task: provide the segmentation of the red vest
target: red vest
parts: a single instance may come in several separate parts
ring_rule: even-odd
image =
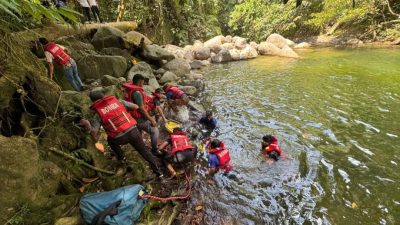
[[[280,157],[280,154],[281,156],[282,151],[278,144],[278,140],[274,137],[274,138],[271,144],[265,148],[263,149],[263,153],[266,154],[270,153],[271,152],[276,151]]]
[[[230,161],[230,156],[229,149],[225,147],[223,143],[221,143],[220,147],[216,148],[213,149],[208,152],[211,154],[215,154],[217,157],[219,161],[219,168],[223,168],[228,165],[228,164]]]
[[[181,151],[189,150],[193,149],[193,147],[185,132],[175,132],[170,135],[171,139],[171,151],[172,155],[174,155],[178,152]]]
[[[168,91],[172,91],[173,93],[172,99],[181,99],[184,94],[184,92],[179,89],[180,88],[174,86],[170,86],[170,87],[165,89],[165,93],[170,92]]]
[[[56,62],[61,65],[66,65],[70,60],[70,56],[64,52],[64,51],[61,47],[54,43],[48,43],[45,47],[45,51],[46,51],[50,52],[53,56]]]
[[[135,85],[131,83],[125,83],[122,85],[124,89],[124,100],[131,102],[133,102],[132,95],[135,91],[139,91],[141,93],[144,106],[145,110],[149,111],[149,101],[151,100],[145,93],[142,87]],[[144,116],[140,113],[139,109],[135,109],[130,112],[133,117],[136,118],[140,118]]]
[[[117,100],[115,96],[106,96],[96,101],[92,104],[91,109],[95,110],[98,114],[102,122],[102,124],[108,135],[113,138],[133,127],[137,123],[126,110],[124,106]]]

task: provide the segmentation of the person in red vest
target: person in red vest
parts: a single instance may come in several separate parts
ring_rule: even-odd
[[[149,162],[151,169],[158,175],[162,176],[159,160],[150,153],[147,149],[140,133],[137,127],[137,122],[127,111],[127,109],[131,110],[137,108],[137,105],[124,101],[120,102],[115,96],[105,96],[102,91],[92,91],[89,96],[93,103],[91,109],[95,111],[98,116],[93,119],[91,124],[88,120],[82,119],[80,123],[88,129],[95,140],[97,139],[100,127],[103,126],[108,136],[107,140],[110,147],[116,153],[118,160],[124,160],[123,152],[120,145],[130,144],[140,153],[145,160]]]
[[[145,81],[145,77],[140,74],[136,74],[132,79],[132,83],[125,83],[122,85],[124,89],[124,100],[131,102],[139,106],[139,108],[134,110],[130,111],[131,115],[137,120],[138,124],[137,123],[138,128],[141,132],[144,131],[151,136],[151,141],[152,153],[157,156],[161,155],[158,149],[158,144],[159,132],[156,120],[150,115],[149,110],[149,102],[151,99],[144,93],[143,86]]]
[[[172,177],[176,177],[176,172],[172,165],[173,164],[183,164],[188,163],[193,161],[197,154],[197,147],[192,144],[189,139],[186,133],[180,128],[175,128],[167,140],[164,141],[158,148],[165,153],[164,158],[168,169],[172,176]]]
[[[150,113],[150,115],[155,115],[156,117],[156,121],[158,121],[158,115],[162,117],[163,122],[167,122],[167,120],[161,107],[162,90],[161,88],[157,88],[150,96],[148,96],[150,100],[148,102],[148,110]]]
[[[278,142],[277,138],[271,135],[266,135],[264,136],[263,136],[261,144],[262,148],[262,153],[268,156],[268,157],[277,161],[282,154],[282,151],[279,145],[278,146]]]
[[[220,169],[224,171],[224,174],[226,174],[232,170],[233,168],[231,161],[229,149],[225,146],[223,142],[217,139],[213,139],[208,145],[207,147],[209,155],[208,156],[209,175],[213,175],[219,171]]]
[[[45,38],[41,37],[39,41],[42,45],[44,47],[44,51],[46,59],[49,65],[49,71],[50,79],[53,80],[54,68],[53,61],[62,66],[66,77],[68,81],[71,85],[76,91],[82,91],[85,86],[82,82],[79,75],[76,63],[70,56],[70,53],[68,49],[62,46],[49,41]]]
[[[187,106],[189,103],[189,99],[187,95],[181,90],[177,87],[170,84],[164,84],[163,89],[167,98],[167,102],[170,109],[172,109],[172,114],[175,118],[181,122],[185,122],[189,120],[189,112],[187,108]]]

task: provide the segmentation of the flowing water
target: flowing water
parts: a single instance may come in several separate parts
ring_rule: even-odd
[[[288,59],[276,57],[262,57],[252,60],[212,66],[206,73],[207,86],[203,96],[203,104],[212,108],[218,119],[219,131],[213,133],[230,148],[235,167],[234,178],[217,174],[215,185],[208,185],[205,181],[205,170],[198,180],[193,205],[203,205],[205,224],[400,224],[400,49],[325,49],[301,50],[301,59]],[[262,160],[260,149],[261,137],[266,134],[276,135],[283,150],[288,156],[275,163],[270,164]]]

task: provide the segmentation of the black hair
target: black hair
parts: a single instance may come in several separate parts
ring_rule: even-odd
[[[132,83],[135,84],[136,84],[141,81],[143,81],[141,80],[145,81],[145,77],[141,74],[135,74],[132,79]]]
[[[217,139],[213,139],[210,144],[212,148],[216,148],[220,147],[221,143],[221,141]]]
[[[183,129],[179,127],[177,127],[173,129],[174,134],[176,132],[183,132]]]
[[[162,93],[163,92],[162,88],[158,88],[153,92],[158,93]]]
[[[102,90],[94,90],[89,93],[89,97],[91,100],[93,102],[100,99],[104,97],[104,94]]]
[[[207,118],[208,117],[213,115],[213,112],[211,110],[207,110],[206,113]]]
[[[275,151],[273,151],[269,153],[268,156],[276,161],[278,161],[279,157],[278,153]]]
[[[274,137],[271,135],[267,135],[263,136],[262,140],[263,138],[263,142],[264,141],[270,144],[273,142]]]
[[[40,36],[39,41],[42,45],[47,45],[49,43],[47,39],[43,37],[41,37]]]

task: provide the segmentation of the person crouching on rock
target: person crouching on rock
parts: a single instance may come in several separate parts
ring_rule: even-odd
[[[149,97],[148,106],[148,110],[150,113],[150,115],[154,115],[156,117],[156,121],[158,121],[160,115],[164,123],[168,121],[167,120],[161,107],[161,99],[163,90],[161,88],[157,88]]]
[[[262,149],[262,153],[272,159],[276,161],[278,160],[282,153],[282,151],[279,145],[278,146],[278,142],[277,138],[271,135],[266,135],[264,136],[263,136],[261,144]]]
[[[97,139],[100,127],[103,126],[108,136],[107,140],[110,147],[116,154],[119,160],[124,160],[123,152],[120,145],[130,144],[140,153],[145,160],[149,162],[151,168],[157,175],[162,176],[160,168],[160,163],[157,158],[152,155],[147,149],[140,133],[138,129],[136,120],[128,113],[126,109],[134,109],[139,107],[137,105],[124,101],[120,102],[115,96],[105,96],[103,92],[99,90],[100,91],[91,91],[89,95],[90,98],[93,103],[91,107],[97,114],[91,124],[88,120],[82,119],[80,123],[88,129],[95,140]]]
[[[229,149],[225,146],[223,142],[217,139],[213,139],[209,144],[207,147],[209,155],[208,156],[209,175],[213,176],[216,173],[220,170],[224,170],[224,174],[228,174],[233,168],[231,161]]]
[[[166,162],[169,171],[172,177],[176,177],[176,172],[172,165],[173,164],[185,164],[193,161],[197,154],[197,147],[192,144],[189,139],[186,133],[180,128],[175,128],[167,140],[162,143],[159,147],[159,149],[165,152],[164,158]]]
[[[207,110],[205,116],[200,119],[199,123],[203,125],[208,129],[210,130],[214,130],[215,129],[217,125],[217,121],[213,116],[213,114],[211,110]]]
[[[49,41],[45,38],[41,37],[39,41],[43,47],[46,59],[49,65],[49,71],[50,79],[53,80],[54,68],[53,61],[62,66],[64,71],[64,74],[71,85],[76,91],[82,91],[85,87],[80,78],[77,67],[76,62],[70,57],[70,53],[68,49],[62,46]]]
[[[189,120],[189,112],[187,106],[189,103],[189,99],[187,95],[181,90],[177,87],[170,84],[166,84],[162,87],[166,95],[169,108],[172,109],[172,116],[176,119],[181,122],[185,122]]]
[[[149,113],[149,102],[150,98],[144,93],[143,86],[145,81],[145,77],[140,74],[136,74],[132,79],[132,83],[125,83],[122,85],[124,89],[124,100],[131,102],[138,105],[139,107],[138,109],[134,109],[130,112],[133,117],[137,120],[138,124],[138,128],[141,132],[144,131],[151,136],[151,141],[152,153],[156,156],[160,156],[161,154],[158,149],[158,144],[159,132],[156,121]]]

